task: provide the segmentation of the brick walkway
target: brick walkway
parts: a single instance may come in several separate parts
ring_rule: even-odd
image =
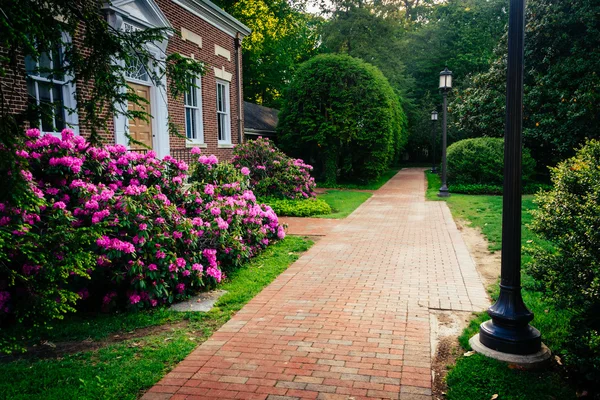
[[[399,173],[347,218],[341,221],[325,236],[209,339],[200,346],[146,394],[143,399],[337,399],[374,399],[431,400],[430,309],[473,311],[485,309],[488,305],[486,293],[464,242],[444,202],[425,202],[424,197],[425,183],[422,169],[406,169]]]
[[[285,217],[281,217],[279,221],[283,224],[287,224],[287,234],[303,236],[324,236],[332,232],[332,230],[343,220],[335,219],[313,218]]]

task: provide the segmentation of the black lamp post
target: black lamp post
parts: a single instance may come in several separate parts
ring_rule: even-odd
[[[446,67],[440,74],[439,88],[443,95],[443,110],[442,133],[442,185],[438,193],[438,197],[449,197],[450,195],[447,186],[447,163],[446,158],[447,136],[447,93],[452,87],[452,72]]]
[[[435,155],[436,147],[435,129],[437,120],[438,120],[438,114],[436,110],[435,110],[431,112],[432,130],[432,167],[431,172],[433,173],[437,173],[436,163],[436,159]]]
[[[508,43],[508,56],[504,168],[504,191],[503,202],[501,275],[500,294],[496,303],[488,309],[491,320],[480,325],[479,343],[490,349],[509,354],[528,355],[541,351],[541,336],[539,331],[528,324],[535,316],[526,308],[521,295],[521,236],[522,152],[522,118],[524,39],[525,21],[525,0],[510,0]]]

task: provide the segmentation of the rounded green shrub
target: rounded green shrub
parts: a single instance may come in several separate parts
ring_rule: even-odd
[[[500,138],[485,138],[464,139],[454,143],[447,148],[447,157],[448,179],[451,185],[467,185],[474,184],[497,185],[503,185],[504,165],[504,140]],[[534,174],[535,162],[528,149],[523,148],[522,157],[522,174],[524,183],[529,182]]]
[[[529,273],[544,287],[547,296],[552,299],[560,306],[573,312],[570,328],[571,337],[567,344],[569,352],[565,358],[568,363],[579,367],[578,375],[583,376],[597,385],[600,380],[600,187],[600,141],[591,140],[577,152],[576,156],[566,160],[551,170],[553,189],[547,192],[538,194],[535,200],[539,208],[533,212],[532,229],[555,245],[552,251],[540,249],[535,252]]]
[[[396,154],[400,153],[405,142],[405,116],[397,96],[384,76],[377,68],[358,59],[344,55],[320,55],[301,65],[285,93],[279,118],[278,137],[281,148],[290,155],[301,158],[315,167],[315,176],[329,184],[335,183],[338,179],[366,181],[376,179],[384,173]]]

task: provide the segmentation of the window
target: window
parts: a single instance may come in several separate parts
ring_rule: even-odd
[[[229,83],[224,81],[217,80],[216,89],[217,87],[217,116],[218,138],[218,144],[231,144],[230,125],[229,93]]]
[[[58,44],[53,51],[41,53],[37,60],[30,56],[25,56],[25,64],[27,75],[27,88],[30,102],[40,111],[40,119],[37,123],[32,120],[32,126],[36,126],[44,132],[59,132],[68,126],[76,129],[77,119],[75,111],[74,87],[69,83],[69,79],[62,70],[65,65],[62,45]]]
[[[204,143],[203,131],[202,110],[201,81],[201,77],[193,80],[188,91],[186,92],[184,97],[185,119],[185,125],[186,137],[193,143]]]

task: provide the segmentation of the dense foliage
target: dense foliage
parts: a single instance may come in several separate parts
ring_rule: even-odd
[[[451,184],[469,184],[502,185],[504,176],[504,140],[499,138],[476,138],[462,140],[454,143],[448,147],[447,155],[448,179]],[[530,181],[534,173],[535,163],[528,149],[523,148],[522,157],[522,176],[525,183]]]
[[[36,328],[78,307],[108,310],[115,307],[137,309],[172,303],[223,279],[223,269],[239,266],[274,240],[285,235],[274,212],[267,206],[257,204],[255,197],[243,181],[221,182],[219,170],[232,170],[232,165],[220,166],[215,156],[200,156],[194,172],[195,182],[191,190],[184,191],[183,184],[187,178],[188,165],[169,157],[159,160],[151,153],[128,152],[123,145],[95,147],[66,129],[60,139],[50,134],[41,136],[37,129],[30,129],[25,147],[17,151],[19,172],[28,183],[34,200],[23,203],[0,202],[0,324],[20,323]],[[5,346],[10,338],[2,337],[0,345]]]
[[[579,366],[579,372],[592,382],[600,383],[600,250],[598,246],[600,242],[600,150],[600,141],[591,140],[577,152],[576,156],[561,163],[551,171],[554,188],[549,192],[538,195],[535,199],[540,209],[533,211],[534,219],[531,227],[544,238],[549,240],[555,245],[555,251],[537,251],[529,272],[542,284],[546,294],[560,306],[570,309],[574,314],[570,326],[572,336],[567,344],[570,353],[566,355],[568,363]]]
[[[554,165],[559,161],[572,155],[575,148],[589,138],[600,136],[598,103],[600,99],[600,78],[598,74],[600,67],[600,5],[596,0],[569,1],[529,0],[527,4],[527,21],[525,47],[524,108],[524,142],[531,150],[540,167]],[[506,65],[506,43],[504,39],[497,50],[496,59],[491,65],[489,71],[473,76],[469,85],[463,90],[459,91],[458,96],[452,107],[457,116],[455,128],[465,137],[503,136]]]
[[[367,180],[376,179],[384,173],[396,154],[401,152],[406,135],[402,128],[405,117],[397,97],[387,80],[378,69],[358,59],[341,55],[320,55],[303,64],[285,92],[278,128],[281,146],[288,153],[306,160],[315,166],[315,174],[326,182],[335,184],[338,179],[350,179]]]
[[[278,149],[269,139],[260,137],[256,140],[248,141],[235,147],[232,163],[249,177],[251,190],[258,196],[285,199],[303,199],[315,197],[315,181],[310,175],[313,166],[304,163],[302,159],[292,159]]]

